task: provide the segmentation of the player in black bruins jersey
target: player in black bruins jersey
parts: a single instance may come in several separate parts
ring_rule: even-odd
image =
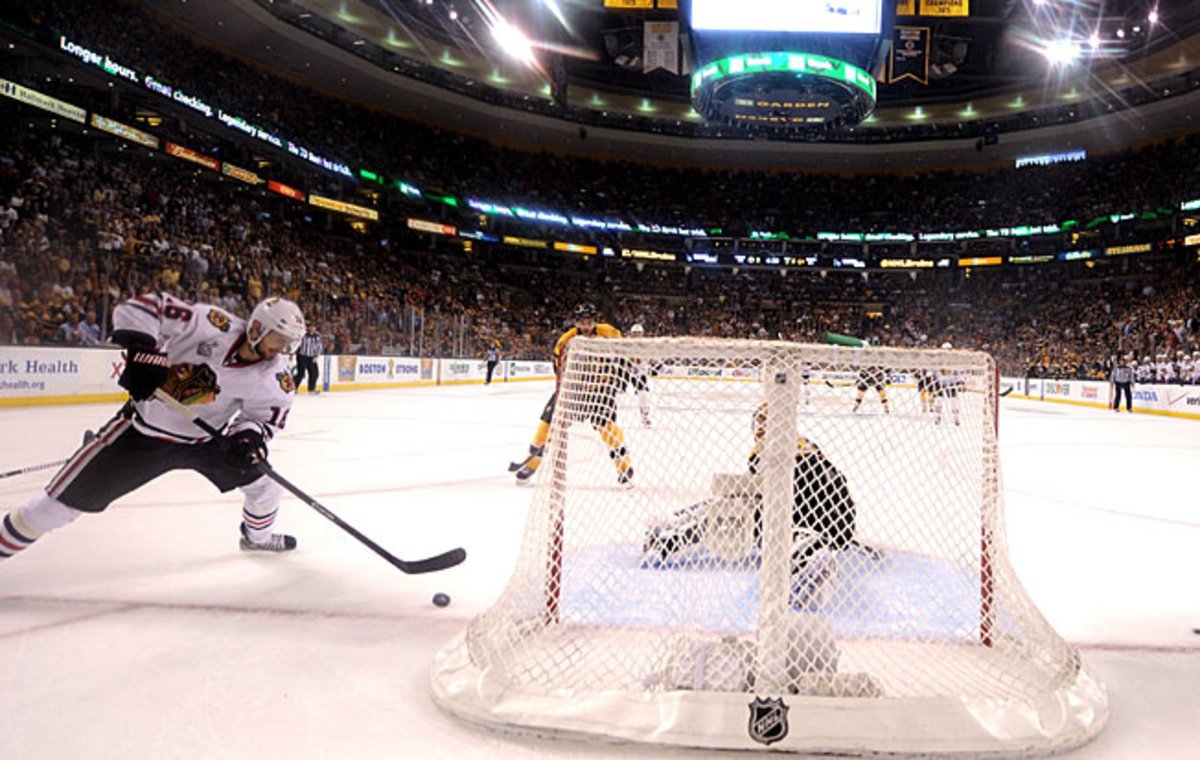
[[[823,548],[835,551],[858,545],[856,541],[856,508],[845,476],[826,456],[817,444],[803,435],[797,439],[793,487],[795,509],[792,514],[793,534],[793,572],[799,572],[814,553]],[[710,527],[720,520],[728,520],[731,511],[738,508],[729,504],[732,499],[745,500],[740,496],[722,496],[699,503],[675,514],[669,523],[652,527],[642,546],[647,555],[669,561],[681,551],[704,542]],[[747,458],[750,475],[758,474],[761,463],[761,448],[765,439],[767,404],[762,403],[753,416],[754,447]],[[756,494],[752,498],[753,547],[761,543],[761,502]]]
[[[857,413],[868,390],[875,389],[879,395],[884,412],[890,413],[886,388],[889,382],[889,376],[887,370],[880,366],[864,366],[859,371],[856,385],[857,395],[852,411]]]
[[[933,413],[935,404],[935,396],[937,385],[937,381],[932,371],[924,369],[917,369],[914,373],[921,406],[922,413]]]
[[[587,384],[583,396],[587,408],[583,416],[601,436],[616,467],[619,485],[631,485],[633,476],[633,469],[624,442],[624,434],[616,422],[616,396],[630,383],[632,371],[628,362],[621,360],[600,360],[596,367],[584,367],[580,375]],[[554,347],[555,371],[560,383],[570,341],[576,336],[612,338],[621,338],[621,332],[610,324],[597,322],[598,312],[593,304],[581,304],[574,311],[575,326],[561,336]],[[541,463],[558,395],[557,389],[545,405],[526,460],[511,463],[508,470],[516,472],[517,484],[527,484]]]

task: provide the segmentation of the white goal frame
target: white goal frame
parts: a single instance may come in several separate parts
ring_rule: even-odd
[[[438,705],[462,719],[506,731],[694,747],[862,755],[925,754],[1012,756],[1063,751],[1093,739],[1108,719],[1107,690],[1076,652],[1053,631],[1024,592],[1007,558],[998,450],[999,377],[991,357],[980,352],[819,346],[773,341],[575,338],[570,345],[518,565],[505,593],[436,656],[431,680]],[[639,514],[669,515],[749,442],[756,445],[754,556],[739,564],[707,555],[651,562]],[[865,541],[825,553],[839,593],[829,605],[806,608],[796,598],[797,581],[814,567],[796,559],[800,436],[811,436],[823,460],[848,470],[844,480],[858,502],[857,536]],[[660,370],[651,385],[660,427],[640,429],[628,397],[601,390],[616,366],[651,362]],[[620,488],[597,433],[608,409],[621,425],[636,474],[633,489]],[[918,378],[939,377],[928,396],[962,394],[963,419],[946,419],[918,404]],[[851,407],[867,367],[886,368],[889,404],[873,400]],[[926,472],[887,448],[898,441],[942,453]]]

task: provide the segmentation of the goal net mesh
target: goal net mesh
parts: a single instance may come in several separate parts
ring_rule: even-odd
[[[468,626],[462,652],[495,690],[528,698],[623,694],[635,698],[687,693],[753,694],[919,705],[924,699],[1016,705],[1035,703],[1070,687],[1080,675],[1079,657],[1046,623],[1023,590],[1006,558],[997,449],[997,377],[991,357],[978,352],[842,347],[709,339],[576,339],[572,341],[561,375],[551,430],[515,572],[498,601]]]

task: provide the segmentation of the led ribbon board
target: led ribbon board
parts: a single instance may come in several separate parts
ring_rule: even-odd
[[[711,62],[693,74],[692,97],[695,109],[708,120],[785,127],[839,120],[855,124],[873,110],[876,100],[876,81],[864,70],[852,64],[823,55],[784,51],[734,55]]]

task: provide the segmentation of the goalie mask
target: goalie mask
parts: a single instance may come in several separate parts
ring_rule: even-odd
[[[257,350],[258,345],[268,332],[274,332],[289,340],[285,353],[295,353],[306,330],[304,317],[298,305],[291,301],[276,297],[271,297],[260,302],[254,309],[247,324],[247,335],[251,346]],[[256,338],[251,338],[249,332],[256,321],[262,329]]]
[[[768,402],[764,402],[757,407],[752,420],[752,431],[756,444],[755,453],[765,440],[767,415],[769,407]],[[820,450],[815,443],[803,435],[798,435],[796,454],[797,458],[808,456],[813,454],[822,455]]]
[[[753,416],[752,423],[752,432],[756,441],[761,442],[765,435],[765,430],[768,408],[768,404],[764,401],[756,410]]]

